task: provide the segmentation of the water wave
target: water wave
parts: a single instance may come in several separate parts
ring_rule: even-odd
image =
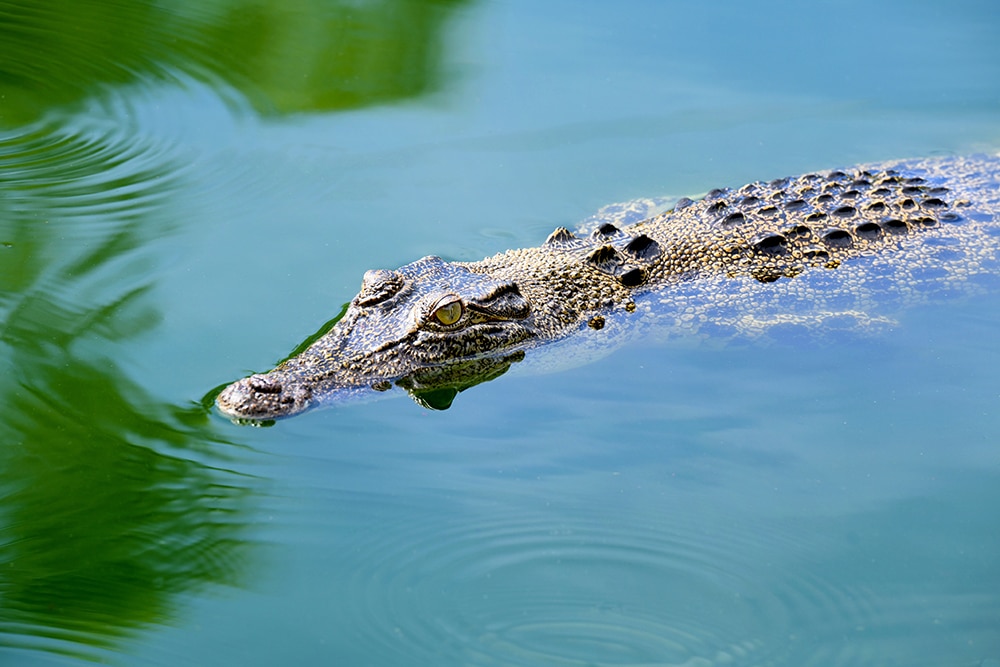
[[[815,572],[782,567],[781,561],[808,550],[795,539],[760,526],[728,521],[724,529],[678,520],[629,519],[609,510],[604,514],[567,518],[538,513],[527,515],[476,513],[442,523],[438,512],[406,513],[400,523],[357,538],[350,562],[364,564],[347,579],[341,599],[358,602],[349,609],[352,641],[389,664],[406,657],[410,664],[545,665],[659,665],[786,664],[793,656],[807,656],[815,650],[813,644],[876,618],[878,604],[870,589],[842,587]],[[822,637],[793,637],[808,615]]]
[[[53,113],[32,124],[0,134],[0,353],[0,397],[7,410],[0,424],[0,440],[18,445],[0,449],[0,495],[5,499],[0,524],[0,591],[0,647],[65,654],[97,661],[140,629],[173,621],[180,595],[212,585],[237,583],[247,549],[238,517],[250,493],[229,475],[190,459],[215,460],[214,451],[227,445],[195,412],[159,401],[126,375],[127,356],[117,344],[157,324],[161,313],[150,294],[163,261],[161,238],[176,233],[179,223],[172,206],[189,176],[182,145],[130,122],[127,112],[114,116],[83,112]],[[234,511],[220,511],[220,500]]]

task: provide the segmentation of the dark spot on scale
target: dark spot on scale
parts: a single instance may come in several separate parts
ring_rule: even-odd
[[[810,228],[804,225],[796,225],[784,231],[784,235],[788,238],[804,238],[809,236],[813,233]]]
[[[881,227],[889,233],[896,234],[902,234],[907,232],[909,228],[905,221],[898,219],[890,219],[882,221]]]
[[[688,207],[694,203],[692,199],[685,197],[681,197],[676,203],[674,207],[675,210],[681,210]]]
[[[806,182],[813,181],[821,179],[821,175],[814,173],[810,173],[804,175],[800,177],[801,180]]]
[[[954,222],[960,220],[961,216],[955,213],[951,212],[945,212],[938,217],[943,222]]]
[[[711,213],[718,213],[725,209],[728,205],[725,200],[720,200],[710,205],[707,210]]]
[[[855,233],[860,237],[867,239],[878,239],[883,233],[881,228],[877,223],[871,222],[865,222],[855,227]]]
[[[756,212],[760,215],[765,216],[772,216],[778,213],[778,209],[773,206],[769,206],[760,209]]]
[[[559,227],[550,234],[545,243],[549,245],[558,244],[574,240],[577,238],[574,234],[564,227]]]
[[[787,240],[783,235],[775,233],[766,233],[756,237],[751,244],[759,251],[769,255],[781,255],[787,253]]]
[[[603,328],[605,324],[605,317],[598,315],[594,315],[588,322],[589,327],[595,330],[599,330]]]
[[[885,211],[887,207],[885,203],[880,201],[876,201],[869,204],[864,208],[868,211],[875,212],[880,212]]]
[[[798,190],[798,194],[802,197],[806,197],[815,194],[815,189],[811,187],[805,187]]]
[[[842,188],[841,184],[834,182],[830,182],[823,186],[823,191],[827,193],[839,192]]]
[[[814,212],[805,218],[806,222],[816,222],[824,220],[828,217],[826,213],[820,212]]]
[[[757,205],[760,203],[760,199],[758,197],[751,195],[743,198],[740,203],[743,206],[749,208]]]
[[[806,202],[801,199],[796,199],[785,203],[784,206],[787,210],[800,210],[806,207]]]
[[[838,248],[850,248],[853,244],[853,238],[849,232],[845,230],[836,228],[828,230],[821,234],[821,238],[828,246]]]
[[[896,184],[900,182],[900,179],[893,175],[887,175],[887,176],[879,180],[878,184],[881,185],[892,184]],[[885,172],[888,174],[890,172]]]
[[[646,272],[640,268],[633,268],[623,273],[618,277],[623,286],[628,287],[635,287],[644,283],[647,277]]]
[[[836,208],[833,212],[833,214],[839,217],[849,217],[853,216],[857,213],[856,209],[852,206],[845,206],[847,205]]]
[[[787,177],[775,179],[769,182],[769,186],[773,188],[783,188],[788,185],[791,179]]]
[[[837,180],[841,180],[847,177],[847,174],[838,170],[836,170],[829,173],[828,176],[829,179]]]
[[[785,198],[787,194],[785,190],[779,190],[771,194],[770,199],[774,201],[779,201]]]
[[[917,184],[924,183],[925,179],[921,177],[912,177],[905,179],[905,183],[910,184]]]
[[[942,186],[938,186],[928,190],[928,194],[933,195],[941,195],[946,193],[950,190],[946,187]]]
[[[936,197],[933,197],[923,200],[922,205],[929,208],[945,208],[949,205],[941,199]]]
[[[916,186],[907,186],[901,189],[904,195],[914,195],[921,194],[924,190],[924,188]]]
[[[616,226],[610,223],[603,224],[595,230],[595,236],[604,237],[609,237],[615,235],[620,230]]]
[[[817,202],[823,203],[827,203],[833,201],[833,196],[829,194],[823,194],[817,197]]]
[[[723,225],[729,227],[738,225],[743,223],[747,220],[742,212],[737,212],[729,215],[724,218],[722,222]]]
[[[848,199],[853,199],[860,197],[861,193],[858,191],[853,189],[844,192],[841,196]]]
[[[626,252],[636,258],[647,261],[651,261],[660,255],[661,249],[657,242],[644,234],[640,234],[632,239],[625,247]]]
[[[765,284],[774,282],[783,276],[780,272],[764,268],[766,269],[759,269],[752,272],[752,277],[760,282]]]
[[[722,195],[726,191],[723,189],[717,189],[719,188],[710,190],[705,196],[705,199],[708,200],[715,199]]]
[[[251,389],[259,393],[272,394],[280,394],[283,388],[281,383],[273,380],[264,376],[251,376],[248,380]]]
[[[916,204],[914,200],[910,198],[906,198],[900,202],[900,206],[904,209],[911,209],[916,207]]]
[[[825,250],[812,248],[807,250],[803,253],[804,258],[808,260],[826,262],[829,258],[829,253]]]
[[[613,273],[617,270],[621,263],[622,258],[619,252],[611,246],[605,245],[591,252],[586,258],[586,262],[598,269],[606,273]]]
[[[915,224],[918,224],[924,227],[933,227],[937,225],[937,221],[935,218],[927,216],[919,218],[915,221]]]
[[[862,178],[863,179],[858,179],[854,181],[849,185],[854,188],[865,188],[870,186],[872,184],[869,180]]]

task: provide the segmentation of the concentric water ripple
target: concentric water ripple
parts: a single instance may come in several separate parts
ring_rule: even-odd
[[[127,113],[118,118],[83,112],[54,111],[35,123],[0,133],[0,368],[0,395],[7,414],[0,427],[5,443],[0,489],[3,498],[0,645],[104,660],[102,652],[144,627],[171,619],[180,593],[237,580],[242,563],[239,520],[230,525],[222,506],[240,507],[246,495],[223,474],[189,461],[188,450],[212,451],[214,443],[210,429],[188,425],[190,414],[149,395],[121,369],[128,362],[118,343],[152,327],[160,316],[156,301],[148,297],[164,253],[159,240],[178,231],[172,204],[188,176],[179,144],[131,123]]]
[[[0,136],[0,186],[17,214],[44,214],[43,223],[51,224],[66,221],[80,232],[79,217],[84,215],[99,219],[105,224],[120,223],[122,218],[147,213],[162,205],[178,186],[179,160],[175,146],[138,134],[127,133],[109,123],[95,127],[83,119],[75,119],[74,123],[67,124],[53,120]]]
[[[4,245],[4,263],[0,270],[0,306],[9,311],[4,314],[5,336],[30,344],[67,336],[74,337],[87,329],[115,337],[151,321],[149,315],[125,307],[149,285],[149,267],[154,257],[148,243],[174,231],[164,204],[180,185],[170,145],[120,133],[99,133],[84,125],[65,125],[53,120],[0,136],[0,240]],[[129,326],[119,326],[131,313],[137,316]],[[111,324],[103,318],[117,318],[120,324]]]
[[[487,510],[443,523],[434,512],[410,515],[393,526],[380,526],[376,534],[360,536],[350,557],[353,570],[342,599],[364,603],[350,608],[346,625],[354,640],[391,665],[405,657],[412,664],[537,665],[646,665],[787,664],[791,656],[811,654],[815,644],[840,636],[878,616],[878,602],[865,587],[842,588],[810,569],[784,567],[819,547],[763,526],[730,521],[706,527],[680,517],[646,521],[613,513],[569,519],[538,513],[518,516]],[[805,620],[817,636],[793,636]]]

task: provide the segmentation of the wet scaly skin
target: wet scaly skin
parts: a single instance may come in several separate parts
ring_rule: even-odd
[[[911,160],[749,184],[739,189],[713,190],[698,201],[683,199],[670,211],[626,227],[606,223],[582,238],[560,227],[539,247],[512,250],[473,263],[451,263],[429,256],[393,271],[369,271],[342,319],[305,351],[269,372],[242,379],[224,389],[215,400],[222,413],[241,420],[268,420],[294,415],[351,388],[382,391],[397,384],[427,407],[446,408],[458,391],[501,375],[531,347],[587,329],[601,330],[605,314],[634,311],[636,296],[655,292],[663,309],[684,306],[699,321],[713,320],[712,313],[725,312],[751,329],[755,305],[780,293],[772,285],[789,281],[800,288],[795,298],[820,311],[835,296],[851,295],[862,305],[867,294],[880,291],[901,295],[921,291],[923,281],[954,286],[978,274],[995,273],[1000,226],[1000,157]],[[806,279],[824,272],[835,279],[826,282]]]

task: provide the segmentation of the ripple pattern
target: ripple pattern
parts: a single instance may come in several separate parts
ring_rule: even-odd
[[[170,207],[187,174],[179,146],[129,122],[130,116],[53,112],[44,119],[0,135],[0,366],[0,395],[7,410],[0,429],[4,443],[0,489],[4,502],[0,526],[0,598],[0,650],[44,651],[91,660],[111,660],[109,653],[143,628],[171,621],[181,593],[236,581],[245,555],[238,518],[228,523],[247,495],[225,475],[188,460],[197,446],[207,460],[215,441],[210,430],[194,424],[193,413],[161,402],[124,374],[125,354],[116,344],[156,325],[160,316],[156,301],[149,297],[163,253],[159,240],[178,230]]]
[[[40,329],[54,329],[62,342],[90,329],[111,337],[130,334],[152,322],[148,313],[129,308],[146,289],[153,255],[147,243],[174,231],[165,211],[166,202],[179,184],[179,173],[173,169],[176,161],[169,145],[120,132],[103,132],[86,124],[66,125],[51,121],[0,136],[0,240],[4,245],[4,262],[0,267],[0,309],[6,310],[4,335],[29,345],[52,336]]]
[[[485,510],[441,525],[440,514],[400,512],[408,518],[356,539],[348,565],[353,571],[339,595],[349,606],[343,628],[351,633],[351,645],[363,645],[375,664],[431,664],[608,666],[781,664],[810,655],[818,645],[875,619],[879,605],[870,589],[838,587],[815,572],[792,577],[779,561],[813,549],[776,532],[731,522],[728,530],[710,530],[679,517],[647,522],[609,513],[566,521],[545,514],[511,515]],[[798,638],[793,628],[802,628],[804,614],[818,635]],[[826,664],[851,664],[847,657]]]

